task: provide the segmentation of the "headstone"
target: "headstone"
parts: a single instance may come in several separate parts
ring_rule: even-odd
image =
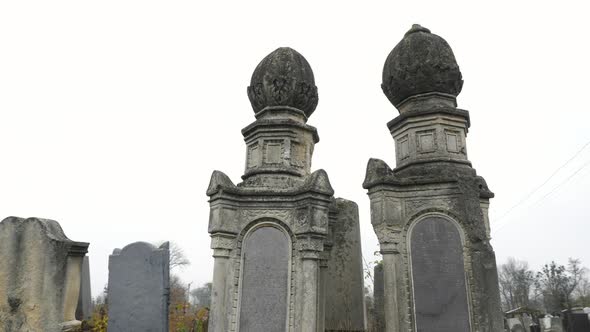
[[[87,253],[88,243],[74,242],[67,238],[59,224],[55,221],[46,219],[9,217],[0,222],[0,293],[0,330],[4,332],[21,332],[38,331],[49,332],[66,331],[79,327],[80,321],[75,320],[75,313],[79,292],[83,256]]]
[[[438,217],[428,217],[418,222],[411,231],[411,258],[414,293],[414,300],[417,331],[434,331],[469,332],[470,328],[463,257],[463,247],[460,235],[456,226],[446,219]]]
[[[256,228],[246,239],[243,248],[242,290],[240,316],[240,331],[245,332],[272,331],[281,331],[287,326],[287,310],[290,257],[290,241],[287,234],[277,228],[270,226]]]
[[[374,332],[385,332],[384,301],[384,283],[383,266],[381,262],[374,267],[374,285],[373,289],[374,293],[374,317],[373,321],[374,325]]]
[[[151,244],[143,242],[135,242],[121,249],[115,249],[109,258],[108,309],[109,318],[108,325],[108,332],[168,332],[168,306],[169,284],[169,247],[167,242],[158,248]]]
[[[332,239],[327,275],[325,315],[325,330],[330,331],[362,331],[366,330],[364,291],[364,281],[358,208],[356,203],[338,197],[334,202],[334,217],[331,223]]]
[[[563,332],[563,327],[561,318],[557,317],[544,317],[539,320],[541,329],[542,332]]]
[[[462,75],[452,50],[444,39],[419,25],[414,25],[388,55],[383,70],[381,89],[400,114],[386,124],[395,142],[396,168],[392,169],[383,160],[369,159],[363,188],[367,189],[371,204],[371,223],[379,241],[383,260],[386,327],[388,331],[487,332],[503,331],[504,323],[502,315],[495,255],[491,245],[488,213],[490,201],[494,196],[483,178],[476,173],[468,159],[466,143],[470,120],[468,111],[457,108],[457,98],[463,86]]]
[[[80,286],[80,290],[76,312],[76,318],[79,320],[89,320],[92,315],[93,306],[92,302],[91,289],[90,275],[89,266],[89,259],[86,255],[83,260],[82,271]]]
[[[343,219],[333,223],[339,214],[327,173],[323,170],[311,171],[311,164],[314,147],[319,140],[316,128],[307,124],[318,103],[317,89],[311,66],[301,54],[289,47],[281,47],[267,55],[254,70],[247,92],[256,120],[242,130],[246,146],[245,171],[240,184],[234,184],[228,176],[218,170],[213,172],[207,192],[210,205],[209,230],[214,260],[214,266],[208,332],[247,331],[323,331],[327,328],[327,311],[333,310],[327,292],[336,292],[340,300],[348,303],[353,311],[346,320],[363,321],[364,317],[358,308],[363,306],[362,271],[356,269],[361,265],[357,226],[359,218],[350,216],[352,209],[344,203]],[[332,271],[334,276],[352,288],[343,291],[328,290],[336,281],[329,280],[332,249],[340,260],[342,271]],[[334,234],[346,243],[340,243],[333,250],[330,237]],[[353,227],[335,232],[337,222]]]

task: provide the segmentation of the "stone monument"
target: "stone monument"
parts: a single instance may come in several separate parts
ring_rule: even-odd
[[[9,217],[0,222],[0,293],[0,330],[4,332],[20,332],[39,331],[48,332],[67,331],[78,327],[81,322],[76,320],[75,315],[79,292],[83,258],[87,251],[88,243],[71,241],[67,238],[59,224],[55,221],[46,219]]]
[[[372,159],[368,162],[366,177],[363,185],[370,197],[372,225],[379,240],[383,261],[386,331],[494,332],[503,331],[503,321],[499,295],[495,255],[490,244],[490,233],[488,217],[489,200],[493,195],[483,178],[477,175],[467,157],[466,136],[470,124],[468,112],[457,108],[456,97],[461,91],[463,80],[452,50],[445,40],[419,25],[414,25],[388,56],[383,71],[383,92],[401,114],[387,124],[395,142],[397,167],[392,170],[382,160]]]
[[[109,259],[108,302],[108,332],[168,332],[169,269],[169,245],[167,241],[158,248],[151,244],[143,242],[136,242],[126,246],[122,249],[115,249]]]
[[[322,169],[311,173],[311,160],[314,146],[319,140],[316,128],[306,123],[318,104],[318,96],[311,67],[303,56],[291,48],[279,48],[263,59],[254,71],[247,92],[257,120],[242,130],[246,144],[246,165],[242,183],[236,185],[222,172],[214,171],[207,192],[210,204],[209,230],[214,260],[214,267],[209,332],[243,331],[274,331],[305,332],[325,330],[326,295],[329,291],[328,273],[352,278],[349,285],[363,291],[360,252],[358,237],[358,212],[354,203],[335,199],[327,174]],[[329,250],[345,250],[340,241],[354,240],[347,251],[354,256],[340,260],[346,264],[341,275],[335,269],[329,272],[331,256],[340,257],[339,253],[333,254]],[[364,310],[364,297],[358,298],[354,289],[339,293],[361,303],[351,307],[353,317],[361,317],[364,327],[364,312],[356,312],[360,308]],[[338,223],[346,223],[337,231],[333,226]]]

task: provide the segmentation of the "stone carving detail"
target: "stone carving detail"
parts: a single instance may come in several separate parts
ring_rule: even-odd
[[[291,211],[282,209],[242,209],[240,211],[242,220],[247,223],[260,219],[265,218],[277,219],[283,222],[286,222],[292,218],[292,214]]]
[[[255,70],[252,76],[250,87],[248,87],[248,95],[253,108],[256,113],[267,107],[272,106],[287,106],[296,108],[302,110],[308,118],[313,112],[317,106],[318,100],[317,88],[315,84],[313,73],[307,61],[301,54],[290,48],[279,48],[270,54],[262,60]]]
[[[457,96],[461,91],[463,83],[462,76],[451,48],[445,40],[419,25],[414,25],[405,35],[398,45],[391,51],[384,65],[382,89],[385,94],[392,103],[397,106],[408,97],[422,93],[439,92]]]
[[[437,149],[436,142],[436,134],[434,130],[427,130],[425,131],[419,131],[416,133],[418,150],[421,153],[426,153],[435,151]]]

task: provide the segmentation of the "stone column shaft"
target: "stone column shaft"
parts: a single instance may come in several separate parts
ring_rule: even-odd
[[[386,332],[401,332],[398,305],[398,296],[397,291],[398,287],[396,279],[396,264],[398,259],[398,255],[390,252],[383,252],[383,265],[384,287],[384,296],[385,320]]]
[[[78,302],[82,270],[83,256],[71,256],[67,257],[66,282],[64,293],[64,321],[67,322],[76,320],[75,315]]]
[[[229,328],[227,320],[227,315],[229,308],[225,308],[226,304],[227,273],[227,269],[229,262],[229,250],[223,249],[215,249],[214,255],[214,269],[211,296],[211,303],[209,323],[210,332],[225,332],[229,331]]]
[[[319,260],[315,257],[305,257],[305,252],[302,264],[303,274],[303,281],[302,311],[301,332],[317,331],[318,329],[317,319],[318,313],[318,300],[319,296],[318,292],[319,278]]]

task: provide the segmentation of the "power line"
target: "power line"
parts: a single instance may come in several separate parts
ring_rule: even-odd
[[[590,139],[570,158],[563,164],[559,167],[542,183],[524,197],[514,205],[510,208],[501,216],[495,220],[495,224],[501,220],[511,213],[515,208],[519,206],[525,202],[533,195],[552,179],[558,172],[566,166],[580,154],[586,147],[590,145]]]
[[[556,186],[548,193],[531,205],[532,208],[544,200],[560,188],[560,187],[568,182],[575,176],[583,169],[589,165],[590,165],[590,160],[589,160],[580,167],[569,176],[563,181],[561,182]],[[503,223],[505,224],[499,226],[495,231],[496,234],[506,226],[509,224],[507,223]]]

